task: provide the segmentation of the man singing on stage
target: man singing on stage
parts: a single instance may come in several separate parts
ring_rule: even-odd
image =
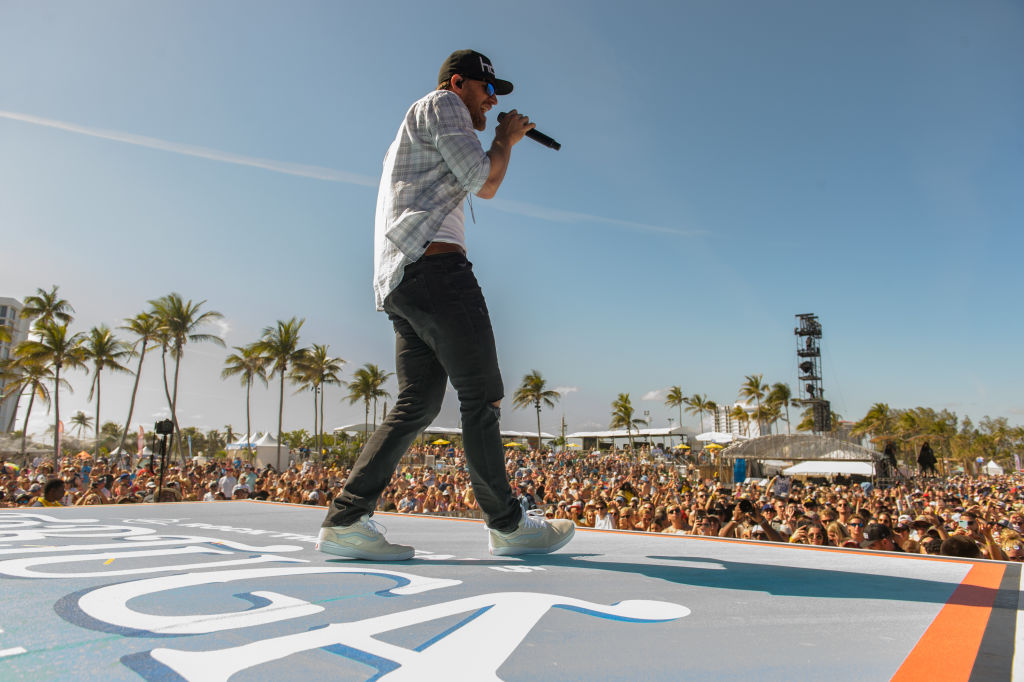
[[[499,556],[551,552],[563,547],[575,533],[571,520],[547,520],[541,511],[525,512],[512,492],[507,477],[499,427],[500,405],[503,389],[488,310],[466,254],[463,202],[470,193],[484,199],[492,199],[504,179],[512,149],[535,124],[513,110],[497,125],[491,148],[485,152],[474,130],[485,131],[487,112],[514,88],[510,82],[496,78],[489,58],[470,49],[453,52],[440,68],[437,89],[411,105],[385,158],[376,209],[374,251],[374,286],[377,308],[387,313],[396,332],[396,371],[400,391],[394,408],[365,445],[341,493],[331,502],[316,545],[323,552],[342,557],[382,561],[411,559],[414,547],[389,543],[370,518],[400,459],[418,435],[439,414],[447,382],[451,381],[460,402],[464,447],[472,485],[488,526],[490,552]]]

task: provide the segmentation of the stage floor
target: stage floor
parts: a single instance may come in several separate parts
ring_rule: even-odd
[[[489,556],[485,527],[478,521],[377,514],[392,541],[416,545],[416,559],[393,564],[335,560],[313,550],[324,509],[246,501],[0,511],[0,679],[286,680],[330,676],[339,679],[487,680],[785,679],[880,680],[892,678],[950,680],[1024,678],[1021,565],[677,536],[585,530],[557,554],[516,559]]]

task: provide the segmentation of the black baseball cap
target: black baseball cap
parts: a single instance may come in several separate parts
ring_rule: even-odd
[[[873,523],[867,525],[864,531],[864,539],[861,543],[861,548],[866,548],[878,541],[892,538],[892,532],[886,525]]]
[[[438,84],[447,82],[455,75],[461,75],[471,79],[487,81],[493,85],[496,95],[507,95],[513,91],[513,83],[496,78],[494,68],[488,57],[476,51],[466,49],[453,52],[444,62],[439,72]]]

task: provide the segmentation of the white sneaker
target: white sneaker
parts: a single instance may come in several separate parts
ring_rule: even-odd
[[[507,556],[526,554],[544,554],[556,551],[569,542],[574,535],[575,529],[574,523],[568,519],[558,519],[548,520],[542,510],[534,509],[525,512],[516,530],[508,533],[504,533],[493,529],[489,529],[489,550],[492,555]]]
[[[389,543],[383,536],[384,528],[371,519],[368,515],[363,515],[359,521],[347,526],[322,527],[319,534],[316,549],[325,553],[345,558],[378,561],[398,561],[411,559],[415,552],[414,547]]]

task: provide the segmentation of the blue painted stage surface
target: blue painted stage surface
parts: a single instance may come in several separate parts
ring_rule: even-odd
[[[249,502],[217,502],[0,511],[0,679],[151,680],[287,680],[329,676],[338,679],[482,680],[791,679],[867,680],[898,679],[1009,679],[1020,666],[1021,571],[1020,566],[680,536],[583,530],[558,554],[517,559],[489,557],[485,527],[478,521],[377,514],[392,540],[417,547],[415,560],[392,563],[350,562],[320,554],[313,548],[324,508]]]

